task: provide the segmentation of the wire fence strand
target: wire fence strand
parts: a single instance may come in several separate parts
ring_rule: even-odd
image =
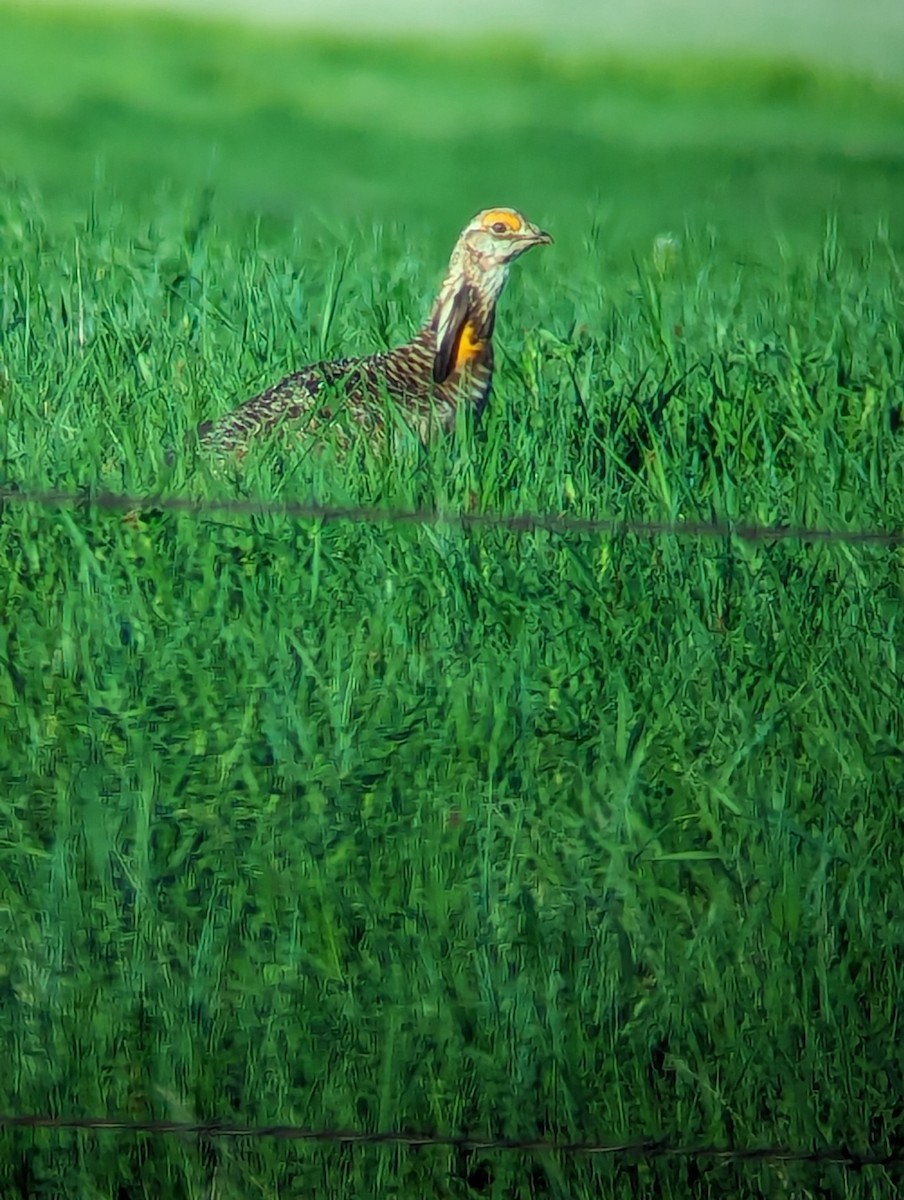
[[[468,1134],[450,1134],[396,1130],[381,1132],[341,1129],[316,1129],[284,1124],[249,1126],[218,1121],[139,1121],[100,1117],[65,1117],[46,1115],[0,1115],[0,1129],[73,1131],[158,1136],[187,1136],[209,1139],[275,1140],[360,1146],[401,1145],[412,1149],[434,1147],[473,1151],[626,1157],[636,1159],[705,1159],[739,1163],[766,1162],[829,1164],[855,1169],[904,1166],[904,1150],[858,1150],[846,1147],[801,1148],[773,1145],[748,1147],[674,1144],[665,1139],[648,1137],[629,1140],[589,1141],[561,1141],[538,1138],[498,1138]]]
[[[654,538],[668,537],[723,540],[733,538],[748,542],[793,541],[888,547],[904,547],[904,529],[839,529],[790,525],[761,525],[725,520],[703,521],[638,521],[612,517],[584,517],[566,513],[514,513],[385,508],[373,506],[332,506],[301,502],[246,498],[204,499],[189,496],[156,494],[140,496],[107,492],[83,493],[54,490],[30,492],[0,487],[0,512],[5,504],[53,508],[71,507],[135,513],[153,511],[196,514],[270,515],[301,521],[370,525],[449,526],[504,529],[519,533],[534,531]]]

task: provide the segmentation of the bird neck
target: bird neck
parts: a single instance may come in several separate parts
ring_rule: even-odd
[[[505,285],[510,264],[506,263],[480,261],[467,247],[456,247],[430,315],[421,332],[428,338],[434,335],[438,328],[444,328],[453,314],[460,325],[468,324],[474,337],[489,338],[492,334],[497,300]]]

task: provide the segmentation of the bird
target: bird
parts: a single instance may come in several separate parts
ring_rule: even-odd
[[[478,418],[487,401],[493,377],[493,335],[497,304],[513,262],[532,247],[553,243],[552,236],[512,208],[498,207],[481,210],[463,229],[453,249],[446,274],[428,319],[410,341],[392,349],[367,356],[342,358],[309,364],[215,420],[197,427],[201,450],[242,457],[254,441],[278,431],[308,436],[335,425],[341,445],[346,417],[378,438],[383,436],[388,399],[424,444],[455,426],[457,408],[465,404]]]

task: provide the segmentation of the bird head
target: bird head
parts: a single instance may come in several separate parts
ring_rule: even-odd
[[[498,207],[482,210],[472,219],[462,232],[459,239],[459,245],[471,259],[485,269],[511,262],[533,246],[551,244],[553,240],[548,233],[529,221],[515,209]]]

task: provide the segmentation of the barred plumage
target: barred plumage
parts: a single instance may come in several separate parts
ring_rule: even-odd
[[[315,363],[293,374],[216,421],[203,424],[197,432],[203,449],[241,453],[252,439],[281,428],[300,433],[313,432],[346,417],[377,434],[381,430],[387,399],[395,405],[424,442],[437,431],[452,429],[458,405],[466,404],[479,415],[489,394],[493,370],[492,338],[497,300],[505,284],[511,262],[532,246],[551,243],[552,237],[511,208],[484,209],[464,229],[455,246],[446,275],[428,321],[410,342],[400,347],[370,356]]]

